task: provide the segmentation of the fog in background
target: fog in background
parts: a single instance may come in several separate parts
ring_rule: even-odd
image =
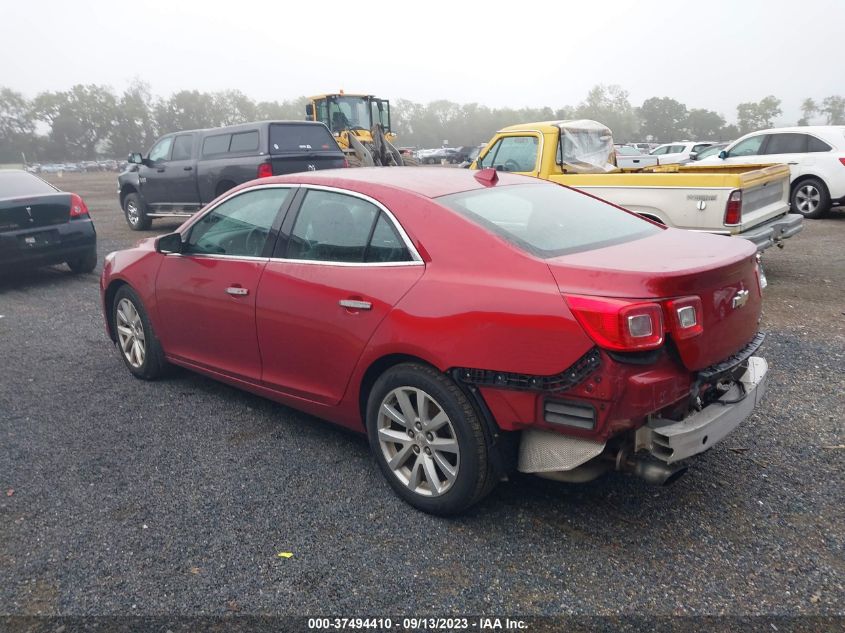
[[[845,3],[839,0],[742,0],[619,2],[410,2],[170,2],[65,2],[49,0],[37,2],[4,2],[0,36],[4,50],[0,83],[31,97],[40,92],[66,90],[77,84],[107,84],[120,93],[134,78],[148,82],[154,95],[168,95],[183,89],[206,91],[239,90],[257,101],[277,101],[341,89],[424,103],[440,99],[498,107],[557,107],[578,104],[595,84],[617,84],[628,91],[631,104],[639,105],[648,97],[667,96],[693,107],[714,110],[735,122],[737,104],[775,95],[782,100],[782,114],[774,123],[795,124],[803,99],[845,93],[842,50]]]

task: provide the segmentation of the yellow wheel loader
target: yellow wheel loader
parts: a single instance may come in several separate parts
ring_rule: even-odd
[[[306,119],[322,122],[330,129],[347,158],[351,166],[391,166],[418,165],[414,157],[402,155],[393,144],[396,136],[391,130],[390,109],[389,101],[369,95],[350,94],[338,93],[321,95],[310,97],[310,101],[306,106]]]

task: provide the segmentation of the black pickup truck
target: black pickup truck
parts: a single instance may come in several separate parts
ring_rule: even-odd
[[[137,230],[148,229],[153,218],[172,217],[189,217],[204,205],[235,186],[257,178],[304,171],[343,167],[348,165],[343,153],[327,127],[323,123],[296,121],[265,121],[220,128],[171,133],[159,138],[145,157],[136,152],[130,155],[128,169],[118,177],[120,203],[130,228]]]

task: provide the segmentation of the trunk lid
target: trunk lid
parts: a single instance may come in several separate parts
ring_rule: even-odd
[[[668,229],[653,236],[608,247],[566,255],[546,260],[562,293],[647,301],[696,296],[702,300],[704,330],[700,335],[675,343],[682,361],[689,370],[699,370],[728,358],[751,340],[757,331],[761,312],[762,296],[757,276],[754,244],[742,239]]]
[[[789,174],[788,167],[781,165],[774,165],[757,170],[758,178],[752,178],[750,173],[748,180],[742,184],[742,211],[741,230],[745,231],[776,217],[789,212]]]
[[[65,223],[70,220],[71,193],[58,192],[57,193],[32,196],[0,199],[0,233],[30,229],[35,229]]]

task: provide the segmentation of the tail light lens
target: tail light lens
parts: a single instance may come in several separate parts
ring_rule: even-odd
[[[269,177],[273,175],[272,169],[272,165],[268,162],[264,162],[259,165],[257,174],[257,178],[264,178]]]
[[[675,340],[682,340],[694,337],[703,332],[703,312],[701,299],[695,295],[666,301],[665,305],[669,329]]]
[[[739,190],[735,190],[730,195],[726,208],[724,218],[724,225],[729,226],[737,226],[741,224],[742,216],[742,192]]]
[[[89,215],[89,211],[83,199],[76,193],[71,194],[70,214],[70,218],[86,217]]]
[[[574,316],[587,333],[601,348],[618,351],[632,351],[654,349],[662,345],[664,338],[663,309],[659,303],[635,303],[624,300],[576,295],[565,295],[565,299]]]
[[[840,157],[839,160],[842,165],[845,166],[845,157]]]

